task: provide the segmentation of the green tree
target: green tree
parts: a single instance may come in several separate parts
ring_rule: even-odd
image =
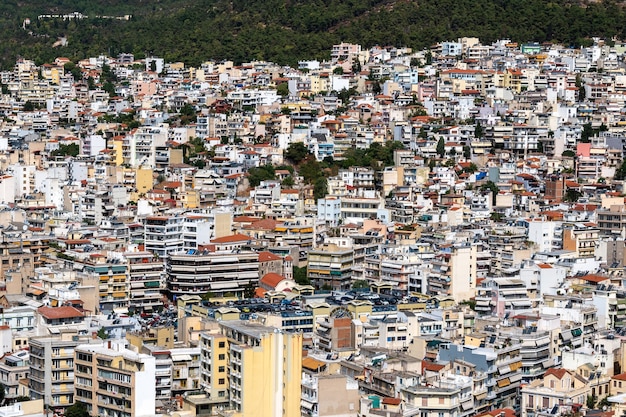
[[[343,75],[344,73],[343,68],[340,66],[338,66],[333,69],[333,74],[338,75]]]
[[[570,188],[565,192],[563,199],[563,200],[567,202],[577,202],[582,195],[582,193],[574,189]]]
[[[587,396],[586,401],[586,407],[590,409],[594,409],[597,399],[597,397],[591,394]]]
[[[481,138],[484,136],[484,132],[482,126],[479,121],[476,121],[475,129],[474,130],[474,134],[475,138]]]
[[[289,94],[289,88],[288,83],[285,82],[278,84],[277,87],[276,86],[277,94],[283,98],[286,98]]]
[[[328,191],[328,187],[327,180],[325,177],[320,177],[315,180],[314,187],[314,197],[317,199],[323,198],[327,195]]]
[[[580,73],[576,75],[575,85],[578,89],[578,99],[580,102],[584,102],[586,98],[586,92],[581,74]]]
[[[480,189],[483,191],[490,191],[492,195],[492,205],[494,205],[495,206],[498,193],[499,193],[499,189],[495,183],[491,181],[487,181],[485,184],[481,185]]]
[[[252,282],[253,281],[249,281],[246,285],[243,292],[244,298],[247,299],[254,298],[255,296],[255,292],[256,288]]]
[[[438,157],[443,158],[445,155],[445,141],[443,137],[441,136],[438,141],[436,147],[436,153],[440,156]]]
[[[100,339],[104,340],[108,339],[108,336],[106,330],[102,327],[97,331],[97,335]]]
[[[75,402],[75,403],[67,408],[64,414],[65,417],[90,417],[90,415],[85,404],[81,402]]]
[[[307,275],[307,267],[299,267],[295,266],[294,265],[293,270],[294,281],[300,285],[310,285],[310,281]]]
[[[352,289],[368,289],[370,288],[369,283],[365,280],[355,280],[352,284]]]
[[[248,179],[251,187],[255,187],[259,185],[262,181],[271,180],[275,180],[275,168],[271,164],[267,164],[259,167],[253,167],[248,170]]]
[[[281,185],[284,187],[289,188],[293,187],[295,183],[293,178],[290,174],[290,176],[288,176],[283,180]]]
[[[68,156],[75,157],[79,155],[80,149],[78,144],[74,143],[68,144],[61,144],[58,149],[53,150],[50,154],[52,157],[61,156]]]
[[[286,159],[297,165],[305,159],[310,153],[304,143],[300,142],[294,142],[289,145],[285,151],[284,155]]]

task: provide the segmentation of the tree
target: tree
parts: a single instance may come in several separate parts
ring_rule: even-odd
[[[64,415],[66,417],[90,417],[90,415],[85,404],[81,402],[75,402],[75,403],[67,408]]]
[[[249,281],[245,287],[243,292],[244,296],[244,298],[248,299],[256,297],[255,296],[255,291],[256,289],[252,281]]]
[[[479,121],[477,121],[475,127],[474,134],[475,138],[481,138],[484,136],[484,132],[482,126]]]
[[[327,179],[324,177],[320,177],[315,181],[314,186],[314,197],[317,199],[323,198],[327,195],[328,191]]]
[[[338,66],[333,69],[333,74],[338,75],[343,75],[344,73],[343,68],[340,66]]]
[[[369,283],[365,280],[355,280],[352,285],[352,289],[368,289],[370,288]]]
[[[498,193],[499,193],[499,189],[495,183],[491,181],[487,181],[486,183],[482,185],[480,189],[483,191],[490,191],[492,195],[492,205],[494,205],[495,206]]]
[[[70,156],[75,157],[79,154],[80,150],[79,145],[75,143],[70,143],[72,144],[61,144],[58,149],[52,151],[50,154],[52,157],[61,156]]]
[[[578,99],[580,102],[584,102],[586,98],[586,91],[583,82],[581,74],[577,74],[576,77],[575,85],[578,89]]]
[[[98,338],[104,340],[108,339],[108,336],[106,330],[102,327],[98,330],[97,334]]]
[[[570,188],[568,188],[563,198],[564,201],[569,202],[577,202],[582,195],[582,193],[574,189]]]
[[[438,141],[436,147],[436,152],[442,159],[445,155],[445,141],[443,137],[441,136]]]
[[[285,151],[285,158],[297,165],[308,156],[311,155],[310,154],[306,146],[301,142],[294,142],[289,145]]]
[[[290,176],[288,176],[283,180],[281,185],[284,187],[290,188],[294,186],[295,183],[293,178],[290,174]]]
[[[289,94],[289,87],[287,83],[284,82],[276,86],[277,94],[283,98],[286,98]]]
[[[310,285],[310,281],[307,275],[307,267],[298,267],[294,266],[293,268],[293,272],[294,280],[297,284],[302,285]]]
[[[471,157],[471,147],[467,145],[463,146],[463,157],[466,159],[470,159]]]
[[[24,105],[22,110],[26,112],[34,111],[35,110],[35,106],[33,102],[29,100],[30,101],[26,101]]]
[[[250,186],[255,187],[259,185],[262,181],[271,180],[275,179],[275,168],[271,164],[267,164],[259,167],[253,167],[248,170],[248,179]]]
[[[594,409],[597,399],[597,397],[593,395],[588,395],[586,399],[586,407],[590,409]]]

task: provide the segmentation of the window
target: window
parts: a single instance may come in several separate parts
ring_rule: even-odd
[[[218,371],[219,372],[225,372],[225,366],[219,366]]]
[[[220,378],[218,381],[219,386],[220,385],[224,385],[225,384],[225,380],[224,378]]]
[[[528,398],[528,407],[530,408],[534,408],[534,397],[533,395],[529,395]]]
[[[542,407],[545,408],[549,408],[550,406],[550,401],[549,397],[542,397]]]
[[[225,354],[219,354],[218,359],[221,360],[225,360]]]
[[[225,343],[224,341],[220,341],[218,344],[219,349],[220,348],[224,348],[225,347]]]

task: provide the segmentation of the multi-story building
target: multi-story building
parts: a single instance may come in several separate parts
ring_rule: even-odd
[[[183,228],[184,218],[179,216],[148,216],[145,220],[145,236],[144,240],[145,250],[153,253],[161,258],[167,257],[170,253],[180,251],[184,248]]]
[[[258,254],[253,252],[241,252],[235,253],[217,252],[209,253],[192,251],[186,252],[172,253],[168,258],[166,263],[167,283],[167,289],[171,296],[190,295],[202,295],[209,292],[218,295],[230,293],[241,296],[246,288],[257,285],[259,278],[259,271]]]
[[[93,415],[113,417],[146,417],[155,415],[156,402],[154,385],[155,375],[155,358],[149,355],[137,353],[126,348],[126,342],[119,340],[105,341],[99,344],[81,345],[77,346],[74,351],[75,371],[75,390],[76,400],[85,404],[89,413]]]
[[[46,336],[31,338],[29,352],[30,369],[29,384],[30,396],[34,399],[43,399],[44,403],[55,409],[64,409],[74,403],[74,376],[74,350],[80,343],[88,343],[90,339],[85,337],[80,337],[75,333],[62,333],[57,337]]]
[[[599,236],[599,229],[593,225],[576,223],[563,226],[563,249],[576,252],[577,256],[581,258],[595,258],[595,246]]]
[[[4,357],[0,362],[0,383],[4,386],[5,392],[5,398],[10,399],[27,395],[20,387],[20,380],[28,378],[30,372],[29,359],[29,355],[28,351],[19,351]]]
[[[125,309],[129,307],[130,287],[129,278],[127,272],[127,265],[120,259],[106,259],[102,258],[91,258],[83,264],[83,271],[91,275],[97,276],[99,280],[99,311],[112,311],[116,309]]]
[[[238,321],[220,322],[221,333],[227,337],[229,362],[228,366],[230,407],[243,415],[253,414],[257,416],[287,415],[292,416],[299,415],[300,409],[302,361],[302,333],[283,333],[271,327]],[[258,389],[260,385],[267,389]]]
[[[352,269],[354,257],[354,251],[351,249],[340,248],[335,245],[328,245],[308,252],[308,268],[307,273],[311,283],[319,288],[326,287],[336,290],[349,289],[351,285],[352,275]]]
[[[149,251],[125,252],[124,254],[130,286],[129,309],[138,312],[144,312],[153,311],[163,305],[161,299],[162,297],[161,292],[164,288],[164,261],[157,258]]]
[[[591,389],[585,379],[581,376],[577,374],[561,368],[552,368],[547,371],[543,379],[524,386],[521,390],[521,416],[524,417],[558,415],[562,415],[572,411],[573,404],[586,404],[587,396],[591,394]]]

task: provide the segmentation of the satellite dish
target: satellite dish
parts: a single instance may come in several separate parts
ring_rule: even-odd
[[[27,231],[28,229],[28,225],[24,224],[22,228],[24,230],[22,231]]]

